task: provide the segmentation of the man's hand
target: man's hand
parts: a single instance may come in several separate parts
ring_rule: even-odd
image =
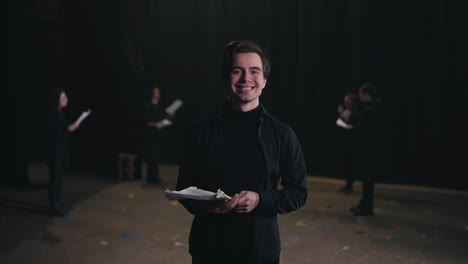
[[[213,202],[203,202],[207,209],[208,213],[219,214],[223,214],[228,212],[234,209],[238,213],[248,213],[255,209],[258,205],[259,201],[259,194],[255,192],[249,191],[242,191],[239,193],[234,195],[230,200],[226,200]]]
[[[223,214],[228,212],[237,206],[239,197],[239,194],[235,194],[230,200],[226,200],[213,202],[208,202],[207,206],[207,210],[209,213],[218,214]]]
[[[242,191],[238,194],[239,196],[236,207],[235,206],[235,211],[239,213],[248,213],[250,212],[258,206],[260,198],[258,193],[250,191]]]
[[[73,123],[68,126],[68,129],[71,133],[72,132],[78,129],[80,125],[81,124],[76,122],[74,123]]]

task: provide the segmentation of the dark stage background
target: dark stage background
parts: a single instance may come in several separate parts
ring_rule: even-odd
[[[73,1],[46,0],[42,1],[9,1],[8,22],[8,85],[10,91],[15,91],[16,172],[14,182],[27,176],[27,162],[46,161],[47,99],[52,88],[63,87],[69,95],[68,118],[73,119],[89,107],[93,112],[73,136],[71,143],[71,163],[74,170],[98,170],[109,176],[116,174],[117,152],[141,153],[143,146],[142,106],[151,83],[158,83],[162,89],[164,104],[180,97],[185,103],[177,114],[174,125],[166,130],[162,156],[164,163],[178,163],[184,130],[190,122],[219,107],[225,98],[221,78],[221,56],[224,45],[232,39],[250,39],[260,44],[267,51],[272,63],[272,74],[261,100],[269,111],[292,126],[301,141],[310,175],[341,177],[337,172],[337,129],[335,125],[337,106],[345,92],[355,91],[365,81],[373,81],[383,102],[385,129],[380,168],[376,175],[378,181],[468,189],[464,106],[467,96],[466,78],[467,74],[465,12],[460,1],[429,0],[425,1],[317,0],[220,0]]]

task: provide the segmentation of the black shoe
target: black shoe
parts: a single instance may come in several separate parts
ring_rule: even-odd
[[[352,188],[345,186],[341,188],[336,192],[342,193],[346,195],[352,194],[353,191]]]
[[[375,216],[373,208],[361,206],[354,206],[356,207],[352,207],[350,210],[353,214],[355,216]]]

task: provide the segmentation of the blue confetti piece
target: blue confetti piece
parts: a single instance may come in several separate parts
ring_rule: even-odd
[[[135,235],[134,238],[136,240],[142,240],[143,238],[143,236],[141,235]]]
[[[390,237],[391,240],[396,241],[400,241],[401,239],[402,238],[398,235],[397,235]]]
[[[130,234],[126,232],[122,232],[121,234],[120,232],[120,237],[125,238],[131,237],[130,236]]]
[[[328,231],[328,226],[326,225],[322,225],[324,226],[320,226],[320,229],[324,231]]]

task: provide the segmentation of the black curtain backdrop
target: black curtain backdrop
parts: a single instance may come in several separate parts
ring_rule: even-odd
[[[466,74],[465,52],[461,42],[463,36],[461,6],[449,1],[333,1],[325,0],[303,1],[240,0],[232,1],[175,1],[150,1],[151,66],[150,76],[173,95],[185,99],[184,120],[192,119],[219,106],[223,101],[224,93],[220,75],[221,54],[224,45],[232,39],[250,39],[260,44],[268,53],[272,62],[272,74],[261,100],[271,112],[292,126],[302,143],[310,173],[316,175],[336,175],[337,155],[335,118],[337,106],[345,92],[355,92],[364,81],[373,81],[384,104],[385,133],[381,148],[381,170],[375,174],[380,181],[430,184],[444,182],[454,184],[466,184],[466,168],[461,147],[462,134],[455,127],[454,116],[460,117],[462,101],[454,98],[467,92],[460,89],[461,77]]]
[[[123,0],[107,2],[87,0],[63,3],[63,25],[56,30],[63,36],[64,56],[63,74],[56,68],[51,75],[38,74],[54,67],[45,65],[47,58],[37,45],[46,41],[28,45],[34,67],[27,67],[39,79],[22,82],[26,88],[34,82],[34,91],[41,99],[55,85],[62,85],[69,93],[70,105],[67,111],[71,119],[90,107],[93,112],[72,139],[72,163],[75,168],[101,169],[114,175],[118,152],[141,152],[143,145],[142,107],[150,84],[157,83],[162,89],[163,103],[168,104],[178,97],[184,101],[173,126],[166,130],[162,162],[178,164],[184,130],[190,122],[218,108],[224,101],[225,93],[221,77],[221,61],[224,44],[235,39],[250,39],[261,45],[271,59],[272,73],[261,100],[271,113],[292,126],[301,141],[310,175],[341,177],[337,172],[337,129],[335,125],[337,106],[346,92],[355,92],[362,83],[372,80],[383,102],[385,130],[380,157],[381,163],[375,177],[379,181],[443,186],[468,189],[466,153],[466,131],[462,125],[467,116],[463,106],[467,97],[467,64],[465,18],[462,2],[438,0],[417,1],[325,0],[160,0],[138,1]],[[35,133],[24,132],[30,146],[25,155],[31,160],[44,158],[42,115],[27,108],[18,112],[30,114],[38,128]],[[36,40],[37,22],[25,25],[29,30],[26,39]],[[31,107],[43,109],[45,104],[31,101]]]

